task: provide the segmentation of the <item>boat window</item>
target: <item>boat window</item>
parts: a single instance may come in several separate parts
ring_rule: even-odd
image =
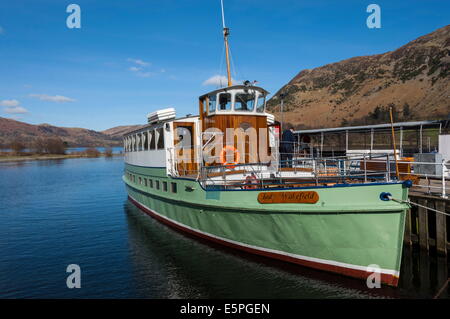
[[[250,111],[250,112],[254,110],[255,97],[255,93],[238,93],[235,95],[235,99],[234,110],[237,111]]]
[[[147,187],[147,180],[148,179],[144,178],[144,186]]]
[[[149,149],[148,140],[148,131],[146,131],[143,136],[145,137],[143,137],[144,141],[143,139],[144,146],[144,150],[148,150]]]
[[[156,186],[155,184],[157,190],[161,189],[160,188],[160,184],[159,180],[156,180],[155,182]]]
[[[265,96],[263,95],[259,95],[258,98],[257,103],[257,107],[256,109],[258,113],[264,113],[265,105]]]
[[[155,131],[153,130],[151,131],[150,132],[150,150],[154,150],[156,148],[155,135]]]
[[[164,149],[164,130],[163,128],[159,128],[157,129],[158,135],[157,133],[158,137],[157,149]]]
[[[163,184],[163,191],[167,192],[168,188],[167,185],[168,187],[167,182],[164,181]]]
[[[172,193],[177,193],[177,184],[173,182],[171,184],[171,189]]]
[[[141,149],[141,144],[142,146],[141,141],[140,134],[136,134],[135,136],[136,142],[136,151],[140,151]]]
[[[143,178],[139,177],[139,184],[142,184],[142,179]]]
[[[149,187],[152,188],[153,188],[153,180],[151,179],[149,179]]]
[[[209,105],[209,113],[214,113],[216,110],[216,95],[211,95],[208,97]]]
[[[219,110],[224,111],[232,110],[231,109],[231,94],[227,93],[220,93],[219,96]]]

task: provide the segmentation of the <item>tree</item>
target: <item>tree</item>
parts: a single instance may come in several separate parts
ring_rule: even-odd
[[[47,153],[52,154],[65,154],[66,146],[63,141],[59,138],[48,138],[46,141],[45,146]]]
[[[46,152],[46,142],[43,138],[39,137],[32,142],[31,148],[33,152],[38,154],[42,154]]]
[[[13,150],[14,152],[14,153],[18,154],[22,152],[26,147],[24,143],[21,141],[17,139],[14,139],[10,144],[9,148]]]
[[[112,157],[113,155],[113,151],[111,147],[106,147],[105,150],[105,157]]]

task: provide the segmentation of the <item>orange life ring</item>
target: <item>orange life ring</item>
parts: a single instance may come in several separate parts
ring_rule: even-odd
[[[244,189],[256,189],[257,187],[258,181],[255,175],[252,174],[252,175],[247,176],[245,180],[245,184]]]
[[[238,151],[234,147],[230,145],[226,145],[226,146],[222,148],[220,155],[220,160],[222,164],[222,165],[227,166],[231,168],[232,168],[236,167],[234,165],[238,164],[240,160],[240,155]],[[232,151],[235,155],[235,161],[233,162],[228,163],[226,160],[226,156],[227,150]]]

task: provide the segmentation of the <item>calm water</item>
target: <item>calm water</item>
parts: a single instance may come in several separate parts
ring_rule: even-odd
[[[0,163],[0,298],[219,298],[428,298],[434,296],[447,278],[448,266],[446,259],[424,256],[406,249],[404,256],[400,288],[367,289],[363,282],[258,257],[254,257],[206,243],[181,234],[161,224],[142,213],[128,202],[121,178],[123,163],[121,157],[109,159],[102,158],[12,163]],[[77,264],[81,266],[82,289],[67,289],[66,284],[66,267],[70,264]],[[447,289],[442,297],[450,297]]]

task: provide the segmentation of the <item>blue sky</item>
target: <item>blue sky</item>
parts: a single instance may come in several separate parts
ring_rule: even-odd
[[[175,107],[179,116],[197,113],[197,96],[217,87],[205,85],[205,81],[218,74],[224,75],[223,49],[220,0],[28,0],[0,1],[0,116],[18,119],[32,124],[47,123],[60,126],[79,127],[101,130],[115,126],[145,123],[147,113],[161,108]],[[446,0],[341,0],[225,0],[226,23],[231,30],[230,43],[235,70],[232,77],[238,80],[258,80],[259,85],[274,93],[302,69],[316,67],[355,56],[377,54],[395,49],[420,36],[431,32],[450,23],[450,1]],[[381,7],[382,29],[368,29],[366,7],[373,2]],[[81,7],[81,29],[68,29],[66,7],[73,2]]]

